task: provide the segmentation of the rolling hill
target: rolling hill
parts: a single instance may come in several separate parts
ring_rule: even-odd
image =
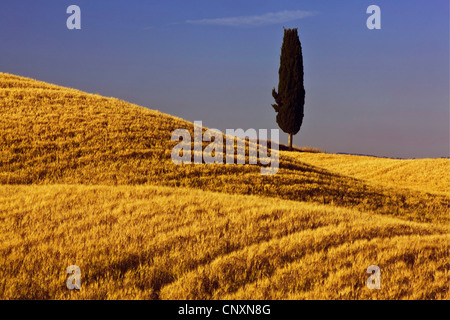
[[[280,169],[275,176],[261,176],[258,165],[173,164],[170,155],[175,142],[170,139],[172,131],[183,127],[193,132],[193,124],[182,119],[122,101],[0,72],[0,222],[0,298],[68,299],[73,298],[100,299],[219,299],[226,298],[297,299],[325,298],[330,299],[449,299],[449,219],[450,193],[448,183],[449,159],[408,160],[369,159],[365,157],[280,151]],[[73,293],[65,288],[65,268],[72,264],[80,266],[82,273],[82,291]],[[366,268],[373,264],[380,266],[382,273],[382,290],[366,289]]]
[[[324,167],[333,172],[344,175],[389,186],[409,188],[415,190],[433,193],[446,194],[450,194],[450,160],[445,158],[435,159],[393,159],[364,156],[329,154],[323,154],[304,153],[298,159],[304,162],[315,166]]]

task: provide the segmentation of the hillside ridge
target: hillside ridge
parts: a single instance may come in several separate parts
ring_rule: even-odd
[[[261,176],[258,165],[209,165],[205,164],[175,165],[171,159],[171,151],[176,142],[170,140],[174,129],[185,128],[193,133],[193,123],[114,98],[108,98],[71,89],[50,85],[30,79],[0,74],[0,144],[2,148],[0,175],[0,184],[87,184],[128,185],[146,184],[179,187],[186,187],[231,193],[250,194],[349,207],[397,216],[418,221],[448,221],[448,209],[450,201],[448,194],[438,194],[385,186],[335,172],[302,160],[306,153],[293,153],[280,151],[280,168],[277,174],[272,176]]]

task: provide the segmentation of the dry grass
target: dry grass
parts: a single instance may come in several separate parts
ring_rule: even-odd
[[[394,159],[352,155],[326,154],[298,154],[297,159],[305,163],[320,167],[324,167],[335,173],[377,183],[386,186],[401,187],[433,193],[450,195],[450,159],[441,158],[439,159]]]
[[[261,176],[259,165],[173,165],[170,156],[174,142],[170,141],[171,132],[179,127],[193,131],[192,123],[112,98],[107,98],[11,75],[0,73],[0,294],[0,298],[68,299],[72,298],[101,299],[171,299],[186,298],[203,299],[244,298],[283,299],[310,298],[449,299],[449,217],[448,160],[438,159],[408,161],[387,159],[368,160],[364,157],[309,153],[280,152],[280,171],[275,176]],[[80,265],[82,272],[82,290],[78,292],[67,291],[65,269],[72,264]],[[372,291],[365,288],[366,268],[373,263],[382,268],[382,290]]]
[[[232,195],[181,188],[142,186],[115,186],[35,185],[31,186],[4,186],[0,188],[1,251],[0,276],[0,292],[2,298],[64,299],[68,298],[95,299],[159,298],[164,299],[277,298],[412,298],[416,297],[448,298],[449,262],[448,248],[450,237],[448,227],[404,221],[349,209],[253,196]],[[80,266],[82,273],[82,291],[72,292],[65,288],[65,269],[72,264]],[[382,267],[382,291],[372,291],[365,287],[366,269],[371,263]]]

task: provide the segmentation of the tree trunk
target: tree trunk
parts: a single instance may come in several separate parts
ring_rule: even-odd
[[[289,151],[292,151],[292,135],[290,132],[289,137]]]

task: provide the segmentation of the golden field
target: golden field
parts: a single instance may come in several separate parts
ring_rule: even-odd
[[[174,165],[170,157],[172,147],[177,143],[169,140],[174,129],[183,128],[193,131],[193,124],[182,119],[125,102],[8,74],[0,74],[0,236],[0,299],[354,299],[448,299],[450,295],[449,217],[450,197],[450,159],[426,159],[404,160],[318,153],[280,151],[280,170],[274,176],[261,176],[259,165]],[[66,288],[66,267],[75,264],[82,269],[82,290],[74,292]],[[381,269],[381,290],[369,290],[366,286],[368,265],[378,265]]]
[[[379,158],[375,157],[337,154],[322,154],[306,153],[301,155],[298,159],[306,163],[326,168],[331,171],[344,175],[389,186],[409,188],[415,190],[441,194],[450,194],[450,174],[449,159],[442,158],[438,159],[399,159]]]

